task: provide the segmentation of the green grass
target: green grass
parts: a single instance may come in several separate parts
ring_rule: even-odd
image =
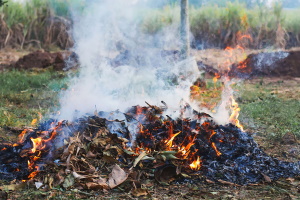
[[[53,110],[58,104],[58,94],[61,89],[67,87],[66,82],[64,75],[56,72],[48,71],[40,72],[18,71],[12,70],[14,71],[9,71],[0,73],[0,127],[8,126],[17,127],[28,126],[34,118],[38,118],[39,112],[43,115]]]
[[[294,134],[300,139],[300,101],[299,97],[289,98],[287,94],[286,96],[281,96],[276,94],[276,89],[280,89],[280,86],[274,87],[274,85],[270,85],[264,84],[261,80],[261,83],[255,84],[242,84],[239,88],[240,90],[238,99],[241,110],[239,118],[246,129],[249,129],[262,134],[264,136],[271,139],[279,139],[285,134],[289,132]],[[278,85],[280,83],[275,83]]]

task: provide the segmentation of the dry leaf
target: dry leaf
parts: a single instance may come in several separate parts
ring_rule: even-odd
[[[263,175],[265,181],[270,183],[271,182],[272,182],[271,178],[265,174],[264,173],[260,173]]]
[[[145,196],[149,194],[147,190],[145,189],[139,188],[137,188],[133,190],[132,189],[131,194],[135,197]]]
[[[23,183],[17,184],[6,185],[0,186],[0,190],[4,190],[7,191],[11,190],[11,191],[24,189],[26,187],[26,183],[25,183],[21,182]]]
[[[211,180],[207,179],[206,178],[206,182],[209,183],[214,184],[215,182]]]
[[[102,186],[102,188],[107,189],[109,189],[107,182],[107,179],[99,177],[100,178],[96,180],[98,181],[96,181],[98,185]]]
[[[135,160],[133,166],[134,167],[138,164],[141,159],[147,155],[147,153],[143,151]]]
[[[72,174],[73,175],[75,179],[82,179],[87,178],[87,176],[78,174],[78,173],[73,171]]]
[[[223,184],[236,186],[240,186],[240,185],[230,182],[219,179],[218,182],[222,183]]]
[[[111,189],[114,188],[122,183],[127,179],[128,175],[123,169],[118,166],[120,165],[115,165],[112,170],[112,171],[109,176],[108,185]]]
[[[89,183],[86,183],[87,188],[92,190],[96,190],[103,189],[103,187],[97,183],[91,182],[87,182]]]
[[[88,151],[86,155],[87,158],[94,158],[98,155],[92,153],[91,151]]]

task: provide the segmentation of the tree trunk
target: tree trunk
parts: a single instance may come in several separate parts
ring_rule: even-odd
[[[189,26],[188,9],[188,0],[181,0],[181,24],[180,29],[182,46],[181,47],[181,51],[182,59],[185,59],[189,57],[190,52],[190,48],[189,31]]]

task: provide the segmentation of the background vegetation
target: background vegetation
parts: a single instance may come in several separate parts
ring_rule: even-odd
[[[227,46],[234,46],[239,43],[239,35],[248,35],[252,37],[252,40],[242,45],[250,48],[259,49],[273,46],[277,48],[288,48],[300,45],[299,35],[300,23],[298,14],[300,9],[284,9],[281,2],[275,2],[269,6],[262,4],[256,4],[249,8],[245,3],[236,3],[227,2],[225,6],[214,5],[210,4],[199,7],[191,7],[190,14],[190,18],[191,32],[194,37],[194,41],[193,46],[200,49],[212,48],[216,47],[220,48],[224,48]],[[156,9],[155,15],[147,15],[142,24],[143,30],[147,33],[153,34],[158,32],[164,27],[179,20],[179,16],[177,13],[178,8],[177,4]]]
[[[277,48],[288,48],[300,45],[300,27],[299,14],[300,8],[295,8],[300,5],[299,1],[275,1],[269,5],[263,0],[247,0],[233,1],[227,0],[203,1],[196,1],[190,0],[191,9],[190,16],[191,31],[194,38],[193,47],[198,48],[223,48],[227,46],[235,46],[238,42],[238,34],[250,34],[253,40],[248,42],[248,47],[258,49],[273,46]],[[71,15],[71,10],[75,8],[80,11],[87,2],[84,0],[69,1],[57,0],[27,0],[26,3],[22,3],[10,1],[0,8],[0,48],[10,47],[20,49],[33,47],[38,48],[50,49],[54,47],[65,49],[72,47],[73,43],[71,31],[72,26]],[[147,4],[148,10],[142,17],[140,27],[145,33],[152,34],[156,34],[165,27],[175,22],[179,22],[179,7],[178,0],[166,0],[153,3],[153,1],[141,2],[141,4]]]

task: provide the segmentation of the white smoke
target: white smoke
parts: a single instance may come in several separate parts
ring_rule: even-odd
[[[71,81],[69,89],[62,94],[60,118],[63,119],[71,120],[86,113],[92,113],[96,110],[107,111],[117,110],[124,111],[134,105],[145,105],[145,101],[154,105],[159,105],[161,100],[165,101],[168,105],[170,111],[179,110],[180,100],[189,101],[189,88],[199,75],[195,61],[193,58],[177,64],[161,56],[160,47],[165,49],[178,47],[179,43],[179,32],[176,24],[164,29],[160,35],[164,37],[155,37],[143,34],[139,27],[141,17],[141,10],[138,5],[131,1],[115,0],[116,1],[103,0],[101,1],[91,1],[82,13],[74,15],[74,32],[75,46],[74,51],[78,54],[81,67],[79,75]],[[109,57],[113,57],[120,51],[127,51],[126,63],[122,66],[116,66],[110,62]]]

